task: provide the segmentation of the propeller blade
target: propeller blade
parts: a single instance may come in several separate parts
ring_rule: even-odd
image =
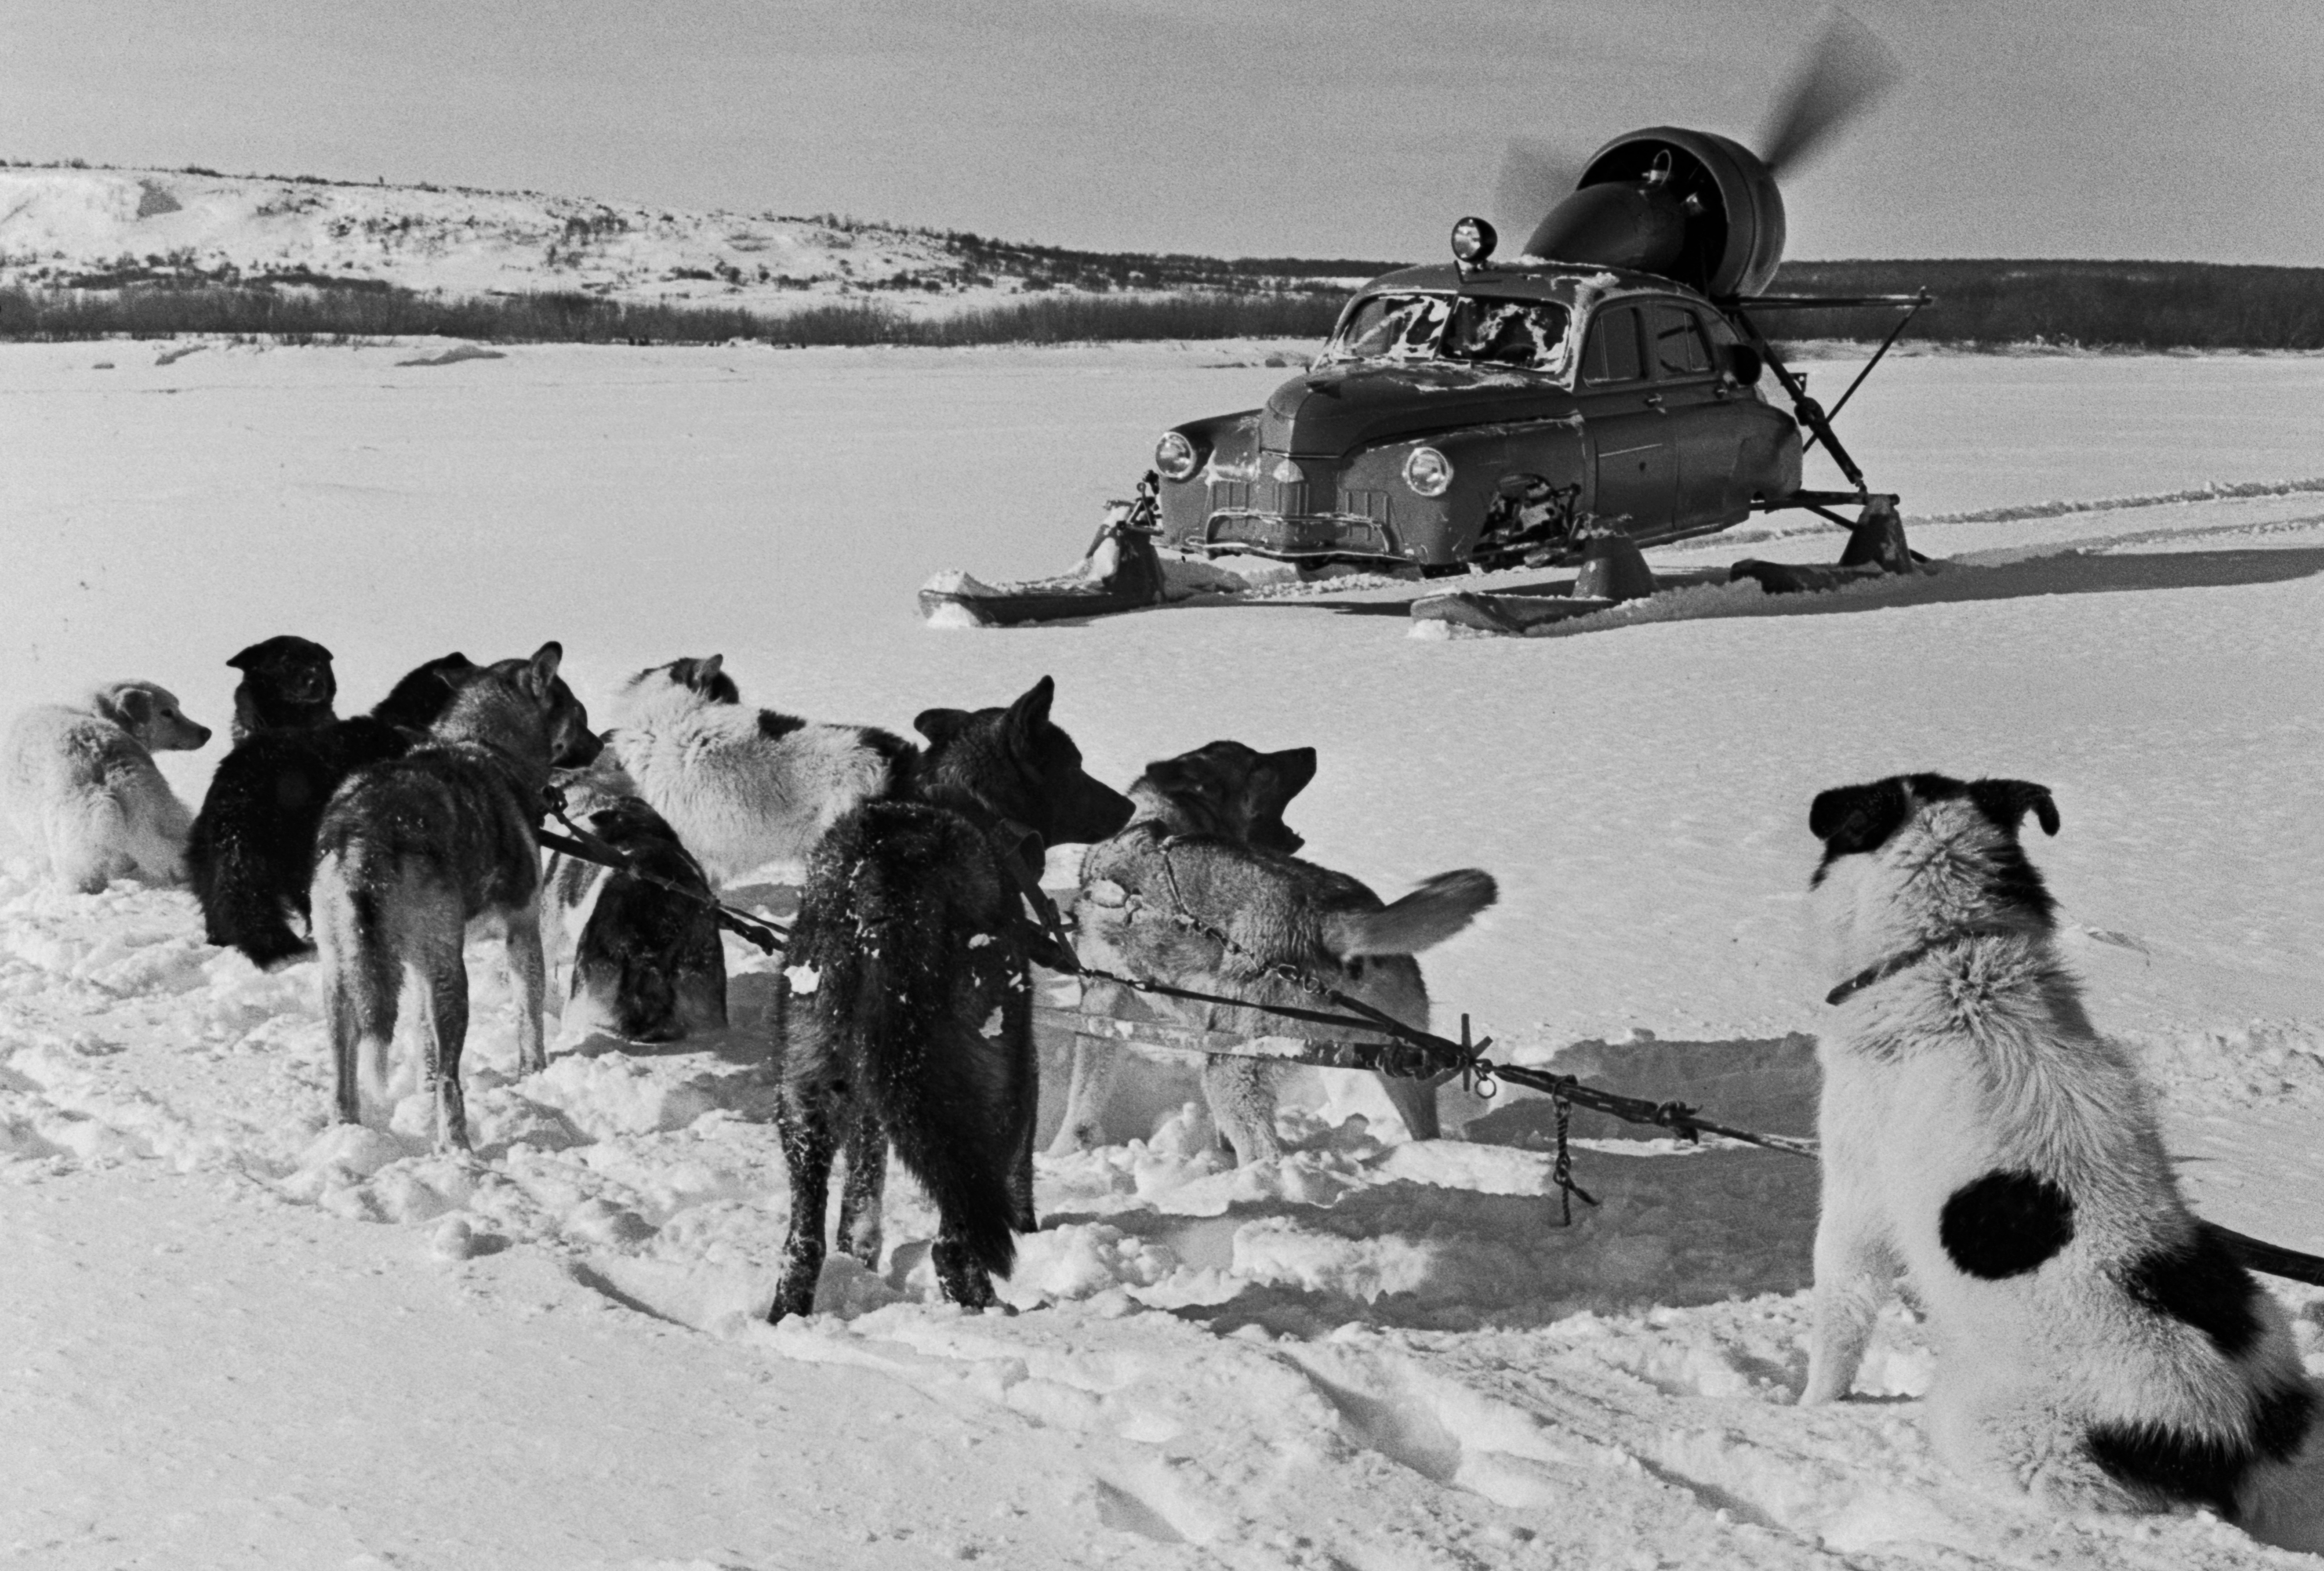
[[[1571,149],[1542,138],[1515,137],[1508,143],[1495,186],[1492,217],[1502,234],[1516,241],[1531,233],[1552,207],[1576,189],[1587,155],[1576,155]]]
[[[1773,114],[1762,140],[1762,157],[1773,173],[1808,161],[1826,141],[1902,77],[1902,68],[1895,55],[1860,21],[1835,6]]]

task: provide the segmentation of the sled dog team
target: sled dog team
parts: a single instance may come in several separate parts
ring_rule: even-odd
[[[653,1041],[725,1022],[724,956],[701,895],[770,863],[804,868],[799,906],[772,1012],[792,1223],[770,1317],[812,1310],[833,1161],[845,1153],[839,1246],[876,1268],[888,1147],[930,1196],[940,1219],[933,1261],[946,1298],[984,1307],[1034,1216],[1032,966],[1070,963],[1029,906],[1050,845],[1087,845],[1072,942],[1104,969],[1262,1004],[1301,1002],[1304,977],[1425,1028],[1429,1002],[1415,956],[1460,931],[1497,896],[1483,873],[1445,873],[1390,905],[1356,881],[1304,860],[1283,812],[1317,770],[1312,748],[1266,753],[1227,741],[1150,764],[1124,797],[1086,774],[1046,678],[1004,707],[920,713],[919,741],[746,707],[716,656],[647,669],[625,683],[604,737],[559,675],[559,646],[481,667],[455,653],[419,666],[367,714],[339,720],[328,651],[288,636],[242,652],[230,753],[190,821],[150,756],[209,739],[152,683],[112,683],[80,707],[27,710],[7,734],[0,784],[15,830],[62,883],[95,893],[115,877],[193,883],[209,938],[268,966],[318,953],[342,1120],[377,1116],[400,1001],[414,1002],[439,1146],[467,1145],[458,1066],[468,1012],[464,938],[478,926],[503,935],[518,992],[521,1068],[541,1068],[549,962],[570,967],[569,998],[620,1035]],[[1958,1468],[2076,1508],[2210,1509],[2274,1544],[2324,1550],[2324,1424],[2282,1312],[2180,1197],[2150,1104],[2126,1054],[2093,1028],[2053,942],[2052,901],[2018,840],[2024,818],[2059,832],[2052,793],[2031,782],[1911,774],[1821,792],[1808,817],[1822,855],[1810,883],[1836,1024],[1821,1040],[1823,1190],[1804,1402],[1848,1395],[1880,1306],[1904,1280],[1926,1310],[1941,1363],[1929,1409],[1937,1449]],[[1269,1065],[1220,1057],[1202,1079],[1218,1129],[1241,1162],[1277,1155]],[[1278,1036],[1318,1030],[1229,1005],[1175,1005],[1092,983],[1083,1010]],[[572,816],[674,889],[540,851],[533,836],[554,783]],[[1091,1038],[1076,1040],[1059,1151],[1096,1141],[1114,1058]],[[1397,1080],[1388,1090],[1416,1139],[1436,1134],[1432,1086]]]

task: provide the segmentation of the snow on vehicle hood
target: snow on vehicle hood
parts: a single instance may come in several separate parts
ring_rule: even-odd
[[[1269,397],[1260,418],[1260,447],[1307,457],[1339,457],[1359,447],[1476,425],[1517,420],[1564,419],[1575,411],[1574,395],[1546,375],[1498,366],[1431,361],[1368,361],[1318,368],[1282,384]]]

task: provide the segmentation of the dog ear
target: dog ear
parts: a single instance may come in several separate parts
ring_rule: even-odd
[[[2036,783],[2015,780],[1984,779],[1969,786],[1969,795],[1980,810],[1997,827],[2014,835],[2026,811],[2031,809],[2046,836],[2055,836],[2061,822],[2050,789]]]
[[[740,703],[739,690],[733,679],[723,672],[723,655],[714,654],[701,659],[685,659],[673,662],[668,669],[672,678],[698,697],[715,704],[735,705]]]
[[[532,691],[540,696],[549,692],[557,678],[563,654],[561,644],[554,640],[543,644],[530,659],[528,675]]]
[[[1008,725],[1019,735],[1029,736],[1047,721],[1054,697],[1054,680],[1046,675],[1010,705],[1007,717]]]
[[[152,694],[144,688],[131,686],[109,690],[96,707],[100,715],[131,734],[141,735],[153,720],[154,700]]]
[[[1178,789],[1188,780],[1189,771],[1182,755],[1149,762],[1142,772],[1141,778],[1158,790],[1166,792]]]
[[[313,658],[326,664],[332,662],[336,658],[328,649],[318,643],[310,643]]]
[[[263,660],[268,644],[273,641],[270,640],[244,648],[226,662],[229,668],[248,671],[254,670]]]
[[[1838,856],[1877,850],[1904,824],[1911,813],[1912,799],[1903,781],[1894,777],[1876,782],[1830,789],[1819,794],[1812,803],[1809,826],[1812,834],[1825,843],[1827,861]]]
[[[968,712],[952,708],[932,708],[920,713],[913,722],[914,727],[933,745],[940,745],[960,734],[973,717]]]

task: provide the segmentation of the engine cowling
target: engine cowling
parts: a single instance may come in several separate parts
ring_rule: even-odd
[[[1718,134],[1677,127],[1655,127],[1618,136],[1591,155],[1575,191],[1553,208],[1527,239],[1524,254],[1545,260],[1630,269],[1665,276],[1717,299],[1757,292],[1771,280],[1781,259],[1785,236],[1784,208],[1775,179],[1766,163],[1741,143]]]

